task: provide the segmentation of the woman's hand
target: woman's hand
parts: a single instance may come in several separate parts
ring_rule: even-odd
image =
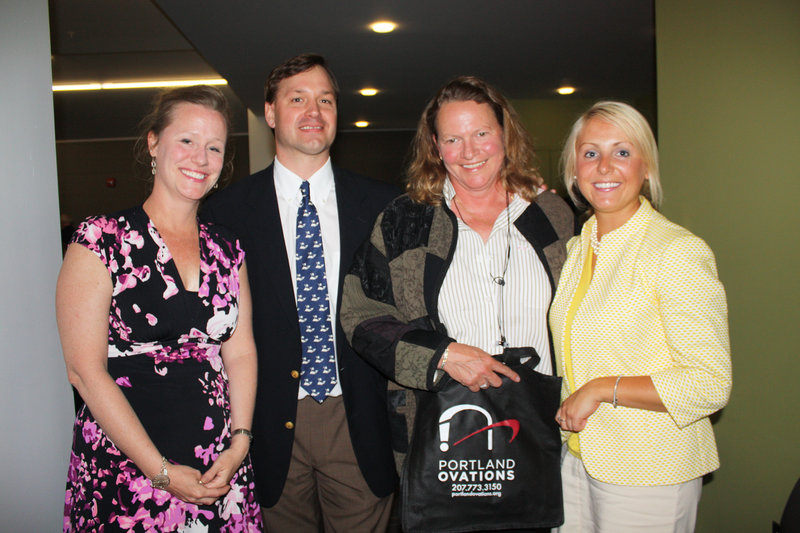
[[[644,376],[609,376],[596,378],[589,381],[564,400],[556,415],[556,420],[562,429],[566,431],[578,432],[584,429],[589,418],[597,409],[602,402],[613,403],[616,395],[616,405],[659,412],[666,412],[666,408],[660,398],[650,376]]]
[[[200,482],[206,487],[212,489],[226,487],[230,488],[230,482],[233,476],[240,466],[247,454],[249,449],[249,438],[245,435],[235,435],[231,447],[223,451],[207,471],[201,477]]]
[[[490,354],[476,347],[458,343],[451,343],[448,347],[448,356],[444,370],[454,379],[474,392],[490,387],[500,387],[502,383],[501,374],[516,382],[520,381],[519,375],[502,363],[493,358]]]
[[[589,418],[597,409],[602,401],[602,398],[598,396],[596,389],[596,379],[585,384],[564,400],[556,414],[556,420],[564,431],[578,432],[584,429]]]
[[[196,504],[211,505],[230,490],[230,485],[212,487],[206,486],[202,481],[201,474],[199,470],[183,465],[169,464],[167,469],[170,482],[165,490],[174,496],[186,502]]]

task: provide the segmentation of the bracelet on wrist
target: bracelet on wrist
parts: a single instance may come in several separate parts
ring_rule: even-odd
[[[170,485],[170,480],[167,468],[168,462],[166,458],[162,455],[162,460],[161,469],[159,473],[149,478],[152,487],[156,489],[164,490]]]
[[[232,438],[239,434],[241,434],[245,435],[249,438],[249,442],[252,443],[253,438],[254,438],[252,433],[249,429],[243,428],[237,428],[232,431],[231,436]]]
[[[617,396],[618,386],[622,377],[621,375],[616,378],[616,379],[613,390],[612,403],[612,408],[616,408],[618,404],[618,398]]]
[[[444,371],[445,365],[446,364],[449,353],[449,347],[450,346],[446,347],[442,355],[441,361],[438,370],[443,371]]]

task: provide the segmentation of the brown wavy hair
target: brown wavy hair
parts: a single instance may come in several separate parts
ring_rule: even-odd
[[[516,112],[506,98],[496,89],[481,79],[471,76],[461,76],[445,84],[429,102],[422,113],[412,145],[410,161],[407,168],[407,192],[412,199],[420,203],[436,205],[442,202],[442,192],[447,173],[436,146],[436,119],[441,108],[445,103],[469,101],[489,105],[502,128],[505,156],[500,172],[500,179],[505,189],[531,201],[537,194],[537,188],[544,183],[535,161],[535,156],[532,143]]]
[[[214,86],[202,85],[181,87],[161,92],[155,99],[150,111],[142,120],[139,126],[140,134],[134,146],[134,154],[137,165],[141,168],[142,175],[148,184],[148,193],[152,190],[153,178],[150,165],[152,158],[150,154],[147,139],[148,135],[151,131],[158,137],[172,121],[175,108],[180,104],[187,103],[200,105],[222,114],[226,127],[225,150],[223,164],[218,183],[223,184],[229,179],[233,171],[234,150],[230,138],[232,123],[230,108],[227,100],[221,90]]]

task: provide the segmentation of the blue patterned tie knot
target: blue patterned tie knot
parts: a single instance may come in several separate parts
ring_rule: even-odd
[[[319,219],[316,208],[310,201],[310,187],[308,181],[303,180],[301,187],[302,198],[297,217],[296,242],[296,277],[298,320],[300,326],[302,349],[301,386],[320,404],[336,384],[335,357],[332,325],[324,256]]]

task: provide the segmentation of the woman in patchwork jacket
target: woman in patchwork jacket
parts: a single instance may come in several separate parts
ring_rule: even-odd
[[[553,374],[552,344],[547,325],[547,314],[566,254],[566,242],[575,232],[574,214],[558,195],[541,192],[543,180],[532,165],[533,149],[515,111],[497,90],[475,77],[460,77],[446,84],[424,109],[415,138],[407,193],[391,202],[377,220],[370,238],[362,247],[345,282],[340,316],[344,330],[355,350],[390,379],[389,402],[393,410],[392,437],[399,468],[408,449],[415,410],[413,389],[434,391],[444,373],[472,390],[501,386],[501,374],[518,381],[517,373],[492,358],[507,346],[533,346],[542,358],[535,370]]]

